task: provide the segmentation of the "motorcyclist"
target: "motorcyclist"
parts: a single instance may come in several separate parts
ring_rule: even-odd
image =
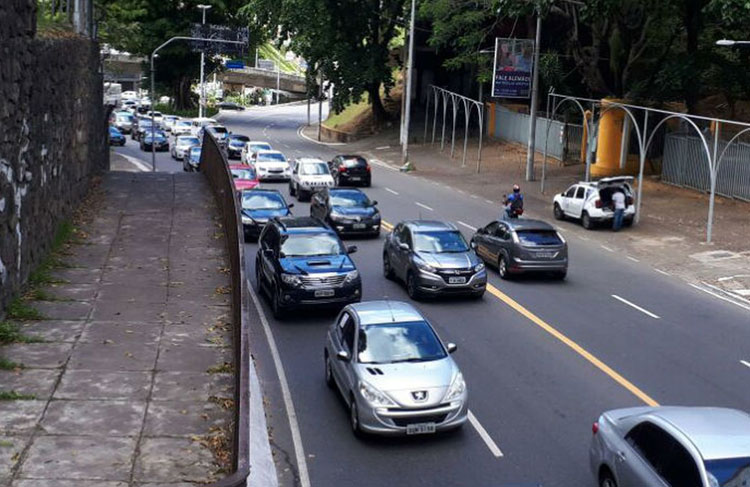
[[[511,194],[505,196],[503,203],[505,207],[505,218],[517,218],[523,214],[523,196],[520,191],[520,187],[516,184],[514,184]]]

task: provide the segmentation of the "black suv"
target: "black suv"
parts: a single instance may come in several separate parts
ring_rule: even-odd
[[[377,202],[369,199],[365,193],[358,189],[348,188],[326,188],[315,193],[311,199],[310,215],[325,221],[341,235],[360,235],[379,236],[381,221],[381,216],[376,206]]]
[[[371,168],[367,161],[364,157],[357,155],[337,155],[329,163],[329,167],[332,175],[337,186],[342,185],[362,185],[367,187],[371,187]]]
[[[266,294],[271,303],[274,317],[281,318],[292,308],[308,305],[342,305],[361,301],[361,277],[349,255],[357,250],[356,246],[345,247],[335,232],[319,219],[310,217],[278,217],[268,221],[259,238],[259,248],[256,258],[256,281],[259,292]]]

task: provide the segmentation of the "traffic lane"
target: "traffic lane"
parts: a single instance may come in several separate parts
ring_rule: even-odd
[[[567,281],[563,283],[536,278],[522,278],[515,281],[503,281],[493,272],[489,273],[491,282],[588,349],[595,351],[600,358],[648,390],[658,391],[669,402],[713,401],[723,404],[747,407],[741,386],[747,375],[738,365],[740,358],[748,354],[747,345],[750,341],[745,314],[739,309],[712,300],[706,296],[695,297],[696,292],[679,281],[658,275],[646,267],[621,259],[586,242],[572,241],[570,247],[571,264]],[[488,222],[492,217],[483,203],[456,194],[451,200],[440,193],[447,189],[422,181],[410,181],[408,186],[396,176],[385,173],[378,179],[383,183],[407,192],[413,204],[393,205],[410,217],[441,218],[456,221],[470,220],[475,226],[480,226],[478,215],[484,213]],[[654,325],[650,317],[615,300],[611,294],[625,296],[654,310],[663,310],[658,324]],[[721,316],[721,325],[710,327],[700,325],[712,322],[711,316]],[[663,373],[653,374],[653,365],[664,363]],[[696,349],[703,349],[700,360],[696,360]],[[720,334],[723,338],[715,341],[714,334]],[[728,361],[727,353],[736,358]],[[469,230],[462,228],[468,237]],[[736,341],[737,336],[747,337]]]
[[[471,407],[491,436],[499,436],[499,445],[507,457],[490,472],[492,477],[484,477],[485,471],[474,479],[491,478],[508,482],[543,482],[548,485],[584,485],[589,478],[585,463],[591,423],[603,409],[625,405],[639,405],[637,401],[591,367],[582,367],[579,359],[572,354],[565,354],[543,334],[522,324],[518,316],[486,296],[483,301],[464,300],[432,301],[417,304],[433,323],[444,340],[459,342],[461,349],[454,357],[461,365],[471,389]],[[319,324],[306,312],[306,319],[292,320],[273,325],[289,377],[304,378],[317,368],[311,364],[322,363],[322,343],[325,332],[333,317],[327,315]],[[350,438],[345,407],[339,399],[322,403],[316,395],[325,390],[323,384],[306,394],[299,393],[306,386],[291,380],[296,404],[321,404],[320,412],[297,406],[308,456],[311,451],[310,438],[320,435],[319,427]],[[355,240],[361,251],[354,255],[364,280],[364,299],[408,299],[401,285],[388,281],[381,277],[382,240]],[[313,479],[324,478],[329,474],[341,474],[325,467],[322,472],[313,475]],[[383,458],[386,468],[394,463],[387,452]],[[538,458],[550,458],[542,469],[536,464]],[[481,458],[492,458],[488,450],[480,448]],[[315,418],[311,429],[305,425],[309,414]],[[323,441],[320,452],[331,448],[329,442]],[[498,392],[498,384],[507,384],[509,389]],[[346,450],[357,446],[348,442],[341,447]],[[586,407],[581,406],[582,398],[586,398]],[[465,328],[467,322],[477,326]]]
[[[132,140],[130,134],[126,134],[126,144],[123,146],[114,146],[114,150],[118,153],[136,159],[150,170],[152,166],[152,156],[150,151],[142,151],[138,141]],[[171,158],[169,150],[161,152],[156,152],[155,158],[156,162],[156,171],[173,173],[182,171],[182,163]],[[172,139],[170,136],[170,144]]]

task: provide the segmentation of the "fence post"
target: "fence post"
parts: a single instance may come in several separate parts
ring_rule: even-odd
[[[446,100],[447,96],[445,93],[442,93],[443,107],[443,122],[441,140],[441,148],[440,146],[441,153],[444,149],[445,142],[445,138],[446,118],[447,104]]]
[[[715,123],[713,156],[711,161],[709,161],[710,177],[710,190],[709,209],[707,227],[707,243],[711,243],[712,237],[712,231],[714,211],[715,196],[716,182],[718,169],[717,160],[718,141],[720,129],[720,124],[717,120]]]
[[[481,161],[482,148],[484,125],[484,110],[485,106],[482,102],[480,105],[477,105],[478,110],[479,124],[480,128],[479,133],[479,140],[477,160],[477,170],[476,168],[477,173],[480,173]]]
[[[423,145],[426,145],[427,134],[428,130],[429,112],[429,108],[430,98],[429,94],[428,94],[426,102],[425,120],[424,122],[425,126],[424,130]]]
[[[454,155],[455,137],[456,123],[458,107],[456,103],[455,95],[451,95],[452,109],[453,116],[452,119],[452,126],[451,147],[450,156],[452,159]]]
[[[644,169],[647,152],[645,144],[648,139],[648,111],[646,111],[644,117],[644,128],[640,151],[640,163],[638,181],[638,191],[636,203],[635,224],[639,223],[640,221],[641,204],[643,185]]]
[[[433,123],[432,136],[431,145],[434,145],[436,132],[437,111],[438,107],[438,91],[434,86],[432,87],[433,91],[434,105],[433,119]]]

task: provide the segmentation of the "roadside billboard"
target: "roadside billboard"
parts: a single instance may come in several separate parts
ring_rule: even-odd
[[[533,64],[534,40],[530,39],[496,38],[493,74],[492,96],[510,98],[529,98],[531,94]]]

